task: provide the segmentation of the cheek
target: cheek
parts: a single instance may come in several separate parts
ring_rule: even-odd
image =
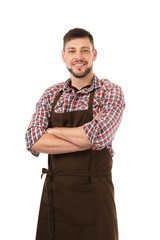
[[[71,63],[67,58],[66,62],[65,62],[67,67],[71,68]]]
[[[66,63],[69,64],[72,62],[72,57],[67,57],[66,59]]]
[[[93,58],[89,58],[91,59],[88,59],[88,64],[91,65],[92,65],[93,61]]]
[[[67,64],[71,64],[71,60],[67,59],[66,62]]]
[[[89,64],[92,64],[94,57],[95,56],[91,55],[89,56],[88,56],[87,60]]]

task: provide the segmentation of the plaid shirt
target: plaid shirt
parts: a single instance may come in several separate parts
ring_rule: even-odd
[[[93,145],[92,150],[100,150],[107,146],[112,156],[115,154],[112,148],[112,143],[115,134],[121,121],[122,117],[122,113],[125,107],[125,105],[123,93],[120,87],[106,79],[98,79],[95,74],[91,85],[83,88],[77,91],[71,87],[71,79],[69,78],[66,82],[62,82],[54,85],[46,90],[40,99],[36,106],[36,110],[32,118],[28,128],[25,135],[27,151],[28,149],[33,155],[38,156],[39,152],[35,152],[30,149],[33,144],[45,133],[49,123],[52,104],[57,95],[60,90],[64,90],[60,98],[57,102],[54,111],[58,113],[61,113],[88,109],[88,107],[90,92],[96,88],[93,101],[93,117],[102,110],[105,110],[101,118],[97,121],[93,120],[83,125],[83,129],[85,132],[88,138]]]

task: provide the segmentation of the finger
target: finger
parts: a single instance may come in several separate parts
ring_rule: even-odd
[[[48,133],[51,132],[51,128],[49,128],[45,131]]]
[[[100,111],[97,115],[97,116],[101,116],[104,112],[104,110]]]

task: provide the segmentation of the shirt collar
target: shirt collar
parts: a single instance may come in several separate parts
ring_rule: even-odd
[[[99,81],[98,77],[94,74],[92,82],[90,87],[88,88],[84,88],[80,90],[78,90],[82,93],[90,92],[94,89],[101,88],[100,79]],[[74,89],[70,88],[71,82],[71,78],[69,78],[66,82],[65,80],[64,86],[63,84],[62,90],[66,92],[73,91],[73,90]]]

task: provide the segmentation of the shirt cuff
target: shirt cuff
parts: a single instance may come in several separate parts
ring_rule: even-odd
[[[36,132],[34,128],[30,128],[27,130],[26,137],[26,149],[32,153],[32,155],[38,157],[40,153],[38,152],[34,152],[36,151],[31,150],[32,145],[38,141],[40,137],[46,133],[47,132],[43,129],[42,128],[37,130]]]
[[[32,153],[32,155],[38,157],[40,153],[38,152],[33,151],[30,149],[26,149]]]
[[[92,121],[87,123],[83,125],[83,129],[89,140],[92,144],[93,145],[92,149],[95,150],[95,144],[98,131],[99,127],[98,125],[98,121],[92,120]]]

